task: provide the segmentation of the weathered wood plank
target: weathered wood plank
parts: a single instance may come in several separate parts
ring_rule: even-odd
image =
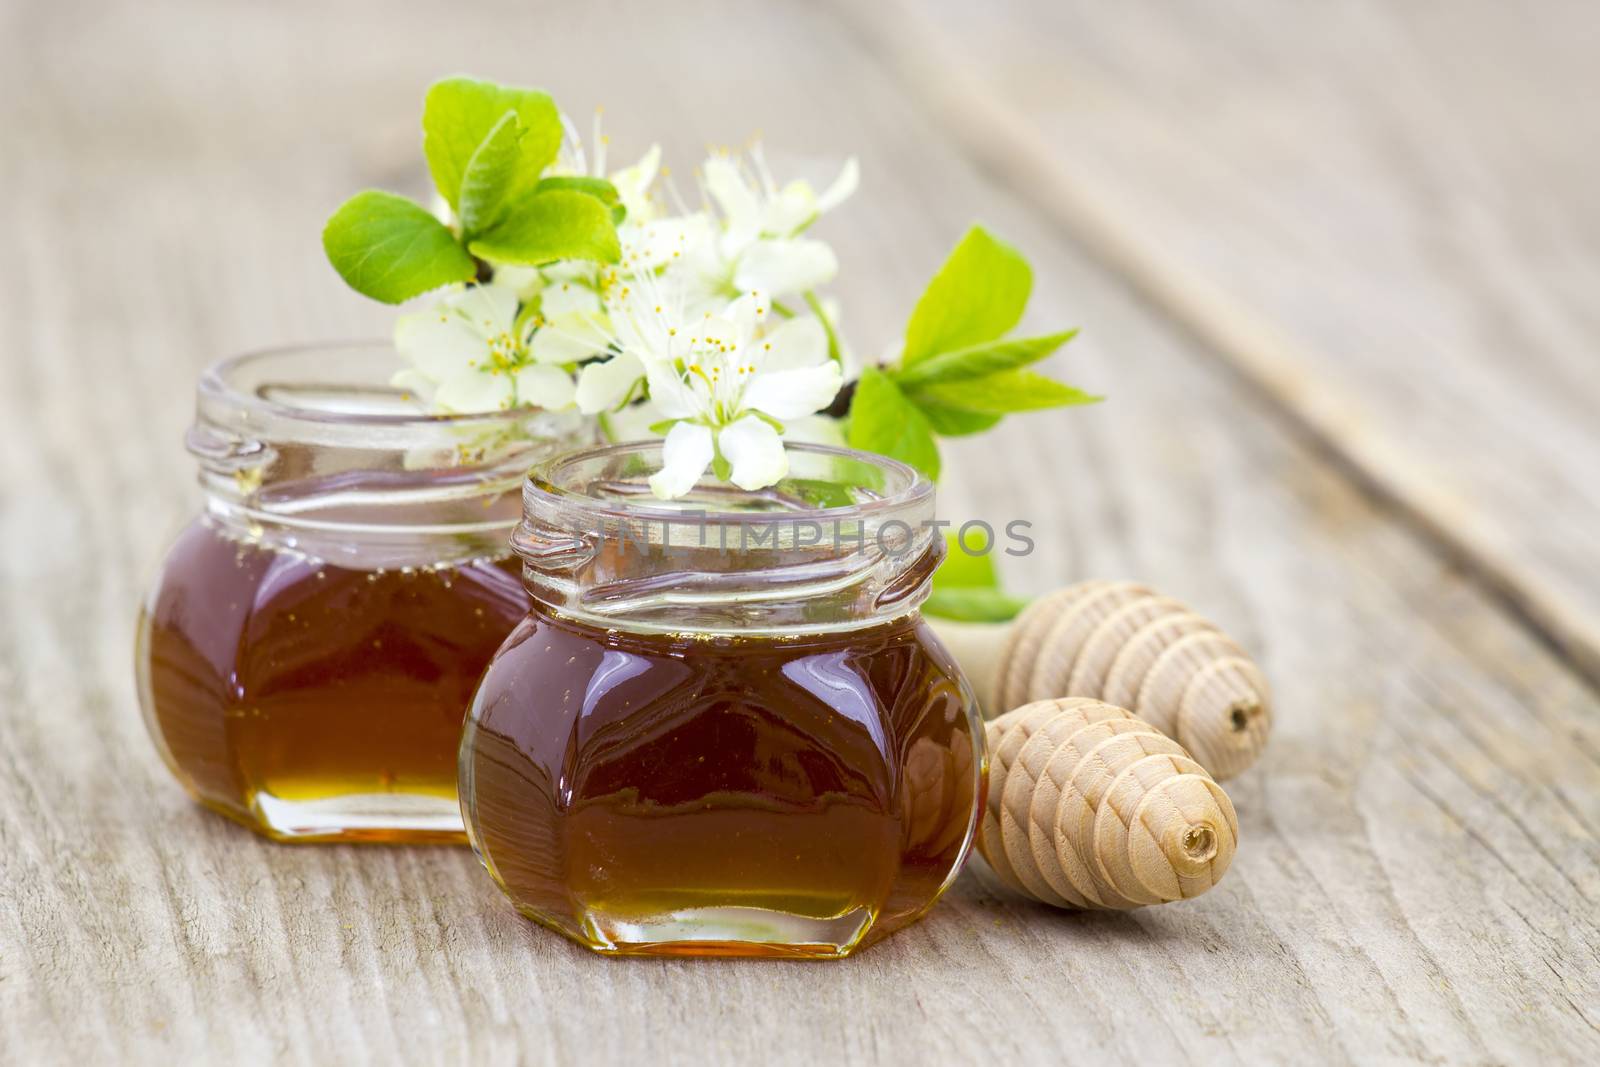
[[[1595,680],[1600,680],[1600,581],[1594,530],[1600,522],[1600,457],[1591,294],[1600,282],[1600,220],[1590,188],[1600,165],[1600,140],[1565,105],[1600,94],[1590,57],[1600,32],[1593,5],[1552,3],[1530,18],[1497,5],[1330,5],[1291,16],[1258,1],[1200,8],[1157,1],[1115,6],[1011,0],[997,5],[917,6],[905,4],[847,6],[947,117],[953,133],[1188,330],[1297,419],[1362,480],[1464,563]]]
[[[0,127],[8,137],[0,222],[16,246],[0,294],[0,730],[0,1061],[291,1062],[752,1062],[1137,1059],[1579,1061],[1599,1055],[1600,729],[1595,695],[1490,599],[1321,457],[1272,405],[1199,357],[1199,349],[953,146],[942,116],[912,102],[858,31],[808,9],[702,4],[530,13],[523,7],[251,7],[171,0],[118,11],[36,7],[15,13],[0,52]],[[1059,371],[1114,397],[1104,408],[1029,419],[951,449],[944,513],[1033,520],[1041,549],[1013,569],[1018,586],[1131,573],[1205,607],[1258,653],[1278,689],[1280,729],[1263,763],[1231,786],[1244,836],[1233,872],[1206,898],[1124,916],[1061,915],[1004,896],[973,870],[924,923],[850,961],[822,965],[594,959],[515,917],[464,850],[288,848],[268,845],[192,807],[164,774],[139,725],[129,666],[134,605],[165,537],[193,505],[192,470],[179,448],[194,371],[214,355],[264,343],[383,330],[388,316],[342,292],[316,247],[321,215],[356,183],[420,185],[413,106],[427,79],[457,66],[548,85],[576,111],[602,97],[618,152],[667,127],[681,174],[697,140],[734,141],[761,125],[780,166],[801,161],[795,146],[864,157],[864,194],[830,229],[845,265],[847,320],[858,347],[871,352],[892,337],[920,283],[970,215],[979,213],[1037,259],[1036,324],[1085,326]],[[995,477],[995,457],[1020,457],[1015,476]]]

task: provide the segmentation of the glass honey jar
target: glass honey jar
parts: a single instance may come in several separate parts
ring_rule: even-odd
[[[140,697],[150,734],[174,775],[200,803],[274,839],[297,841],[465,841],[454,780],[461,724],[475,684],[494,651],[529,608],[508,541],[520,511],[520,486],[529,468],[558,451],[592,442],[593,423],[575,414],[524,409],[463,416],[429,416],[387,380],[400,364],[391,348],[375,344],[271,351],[222,361],[202,375],[187,447],[198,461],[205,506],[172,545],[140,615],[136,655]]]
[[[978,823],[984,766],[981,728],[970,686],[917,612],[945,548],[933,526],[934,488],[909,467],[882,457],[817,446],[791,445],[789,476],[768,491],[748,492],[705,481],[681,501],[656,501],[645,483],[662,458],[659,441],[598,448],[558,458],[536,470],[523,489],[524,516],[514,538],[533,605],[492,661],[472,701],[460,755],[461,800],[469,835],[487,870],[524,915],[596,951],[615,954],[839,957],[889,934],[922,916],[955,877]]]

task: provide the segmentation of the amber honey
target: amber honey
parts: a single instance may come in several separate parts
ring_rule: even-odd
[[[956,869],[978,818],[981,753],[967,690],[950,657],[916,616],[844,632],[780,637],[637,633],[597,628],[540,607],[518,625],[489,669],[473,705],[461,758],[462,796],[475,846],[488,869],[522,913],[595,949],[619,953],[837,956],[895,931],[930,907]]]
[[[456,758],[463,716],[482,670],[529,605],[516,559],[478,560],[421,567],[362,568],[337,565],[248,540],[203,519],[189,526],[172,549],[140,623],[139,676],[147,719],[163,755],[181,782],[202,803],[275,838],[292,840],[463,841],[456,791]]]

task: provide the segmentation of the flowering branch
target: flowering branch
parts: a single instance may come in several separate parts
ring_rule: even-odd
[[[937,478],[940,462],[935,437],[980,432],[1007,414],[1098,399],[1025,369],[1069,340],[1072,333],[1006,340],[1026,305],[1032,272],[1019,254],[977,226],[958,245],[917,303],[896,358],[845,381],[852,359],[840,331],[837,307],[817,293],[839,269],[832,247],[808,233],[814,223],[854,194],[860,174],[853,158],[821,192],[805,181],[776,182],[758,146],[742,156],[714,153],[699,172],[702,207],[667,212],[659,189],[660,151],[654,146],[633,166],[605,173],[605,138],[595,135],[592,172],[578,137],[544,93],[452,77],[431,87],[424,106],[424,152],[441,200],[434,214],[396,195],[371,190],[351,198],[330,220],[323,238],[331,262],[353,289],[394,304],[435,288],[452,287],[432,308],[400,317],[394,343],[407,364],[393,382],[439,411],[468,412],[530,406],[594,413],[613,440],[663,435],[663,466],[649,484],[663,499],[687,495],[709,471],[749,491],[773,485],[788,474],[785,440],[822,440],[892,455]]]

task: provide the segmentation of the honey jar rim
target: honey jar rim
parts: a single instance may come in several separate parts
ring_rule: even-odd
[[[730,486],[714,486],[715,491],[743,499],[781,502],[783,506],[767,510],[718,509],[704,506],[704,500],[698,497],[680,502],[664,502],[650,495],[602,497],[560,485],[559,473],[580,463],[593,463],[625,456],[655,454],[658,458],[664,443],[660,440],[638,440],[566,450],[535,466],[525,478],[523,492],[525,518],[549,508],[577,508],[596,515],[617,519],[675,522],[691,517],[700,522],[723,524],[765,524],[777,520],[822,520],[869,517],[928,505],[935,494],[935,484],[913,466],[884,455],[837,446],[803,442],[785,442],[791,460],[822,457],[858,464],[882,472],[894,481],[883,490],[871,489],[874,495],[845,504],[813,508],[782,500],[780,487],[791,480],[792,474],[770,489],[749,491]]]
[[[242,387],[238,380],[239,373],[266,363],[318,355],[334,359],[340,354],[383,357],[395,370],[405,366],[391,342],[371,337],[265,346],[223,357],[205,365],[197,381],[196,390],[200,403],[219,402],[283,420],[333,426],[397,428],[407,427],[436,428],[447,425],[475,426],[522,422],[533,416],[563,414],[538,407],[525,406],[477,412],[433,412],[419,408],[413,411],[368,411],[294,403],[262,393],[275,383],[264,381],[251,388]],[[384,383],[368,382],[363,387],[393,394],[397,400],[404,396],[404,390]]]

